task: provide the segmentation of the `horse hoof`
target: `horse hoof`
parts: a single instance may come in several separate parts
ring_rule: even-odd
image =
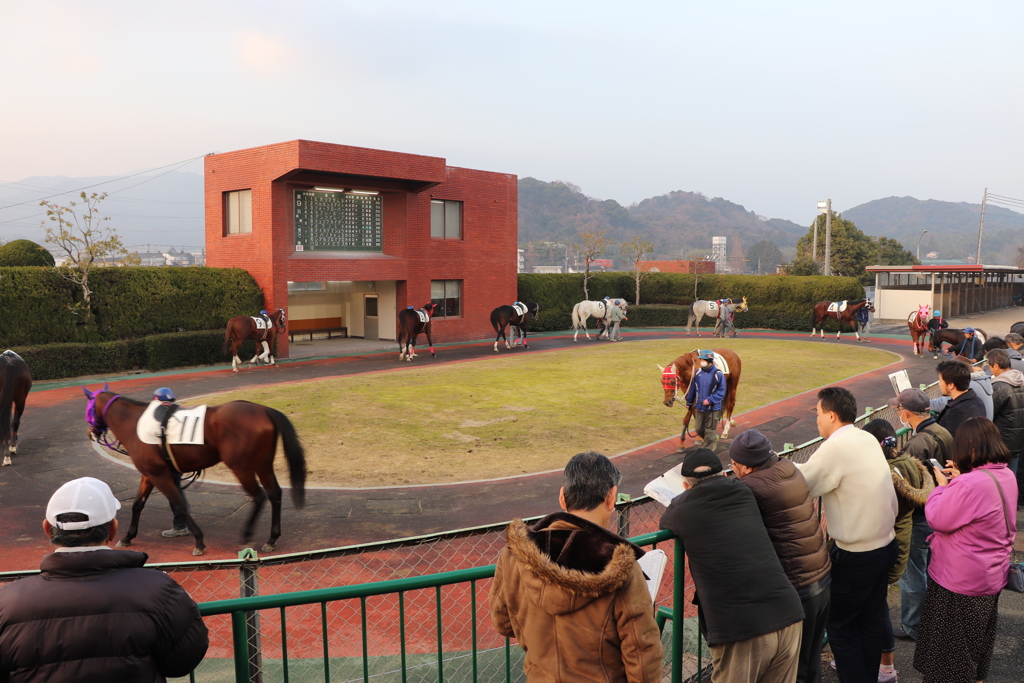
[[[275,546],[269,543],[262,545],[261,552],[271,552],[275,550]]]
[[[4,458],[1,466],[8,466],[12,464],[10,457],[9,456]]]
[[[205,554],[205,547],[201,548],[197,547],[195,547],[192,552],[193,557],[194,556],[200,556],[204,554]]]
[[[126,548],[130,546],[130,541],[127,541],[121,540],[116,543],[116,547],[121,548]]]

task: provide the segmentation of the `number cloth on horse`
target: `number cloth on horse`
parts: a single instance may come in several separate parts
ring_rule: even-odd
[[[840,302],[831,302],[826,310],[831,313],[840,313],[844,312],[847,308],[848,304],[848,300],[844,300]]]
[[[166,442],[171,445],[204,445],[204,425],[207,406],[203,405],[193,408],[180,408],[171,415],[168,421],[166,432]],[[140,441],[147,444],[157,445],[161,444],[161,419],[155,415],[158,409],[166,405],[157,401],[152,401],[139,419],[136,431]]]
[[[418,316],[420,323],[425,324],[430,321],[430,316],[425,310],[421,309],[416,309],[415,311]]]
[[[251,316],[255,324],[257,330],[268,330],[272,328],[273,324],[271,320],[267,317]]]
[[[512,304],[512,307],[515,312],[517,316],[521,317],[527,314],[528,308],[526,305],[521,302],[516,302]]]
[[[717,352],[712,351],[713,357],[713,364],[725,375],[727,376],[731,373],[727,359]],[[694,349],[693,353],[699,353],[700,349]]]

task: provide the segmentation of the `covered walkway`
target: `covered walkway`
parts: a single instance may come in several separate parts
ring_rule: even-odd
[[[950,265],[946,266],[869,266],[866,270],[875,274],[875,320],[882,322],[905,322],[909,314],[920,306],[927,304],[931,310],[941,310],[946,318],[961,317],[995,309],[1007,308],[1014,304],[1013,299],[1024,291],[1024,269],[1010,266]]]

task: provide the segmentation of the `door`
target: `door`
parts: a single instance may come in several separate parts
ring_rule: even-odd
[[[366,294],[364,300],[364,339],[371,340],[379,340],[378,323],[378,294]]]

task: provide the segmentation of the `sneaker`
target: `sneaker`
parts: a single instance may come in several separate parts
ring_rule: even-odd
[[[915,641],[918,639],[914,636],[913,636],[906,632],[902,626],[898,626],[893,629],[893,634],[895,638],[903,640],[908,640]]]
[[[892,672],[883,672],[880,668],[878,678],[878,683],[898,683],[897,674],[897,670],[893,669]]]
[[[166,538],[172,538],[185,536],[190,535],[189,529],[185,528],[177,529],[179,528],[173,528],[171,529],[162,531],[162,536]]]
[[[836,670],[836,663],[834,659],[830,661],[829,666],[834,670]]]

